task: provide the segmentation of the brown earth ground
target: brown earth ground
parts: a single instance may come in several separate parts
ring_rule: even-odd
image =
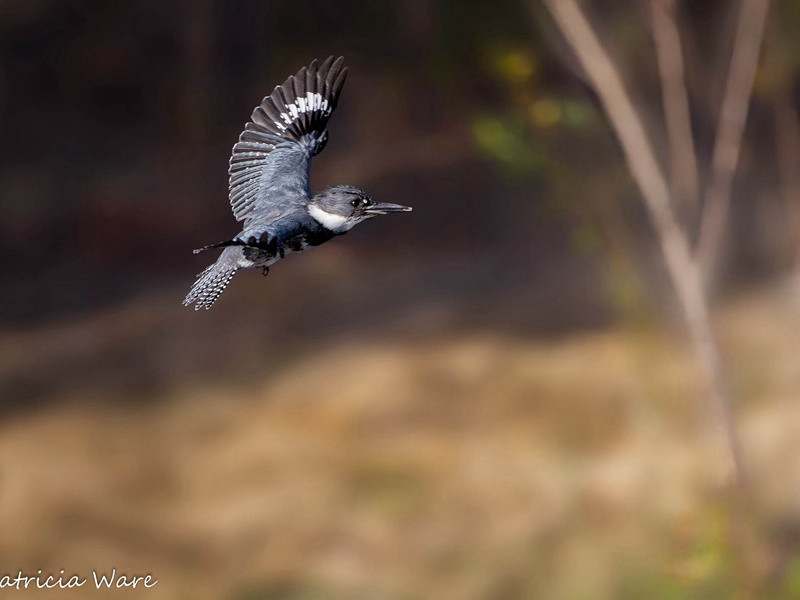
[[[609,326],[595,331],[545,338],[470,331],[379,342],[350,339],[286,361],[261,377],[176,383],[110,399],[101,381],[54,392],[48,404],[9,413],[0,424],[0,573],[73,571],[87,577],[93,569],[152,574],[160,581],[152,590],[120,593],[118,597],[167,598],[365,598],[391,599],[422,598],[723,598],[740,584],[727,509],[719,479],[723,463],[711,422],[698,399],[703,395],[685,341],[656,328]],[[800,401],[800,294],[786,285],[740,295],[719,308],[715,319],[736,396],[742,400],[735,410],[757,502],[759,531],[768,544],[770,578],[760,597],[800,598]],[[162,325],[163,313],[146,308],[124,308],[47,332],[6,334],[0,343],[5,375],[36,370],[43,380],[72,354],[117,352],[139,330],[153,331]],[[34,598],[107,597],[89,582],[79,593],[27,590],[17,596]]]

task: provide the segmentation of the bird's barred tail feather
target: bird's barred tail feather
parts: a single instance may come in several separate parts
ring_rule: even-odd
[[[217,261],[199,274],[190,291],[183,302],[184,307],[195,303],[195,310],[202,308],[209,309],[214,303],[224,290],[238,269],[236,253],[237,249],[229,248],[222,253]]]

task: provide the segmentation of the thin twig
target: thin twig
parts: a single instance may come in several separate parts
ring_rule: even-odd
[[[661,250],[687,322],[694,348],[707,379],[714,411],[717,415],[730,456],[734,486],[743,486],[745,482],[740,446],[735,428],[730,394],[723,374],[717,345],[710,326],[709,314],[700,271],[690,252],[688,241],[677,221],[671,206],[668,187],[638,113],[635,109],[617,70],[575,0],[543,0],[584,69],[604,108],[623,149],[630,171],[640,190],[647,210],[658,236]]]
[[[742,137],[763,37],[769,0],[742,0],[741,7],[725,90],[721,106],[712,158],[710,183],[705,196],[696,255],[706,277],[713,272],[716,258],[727,218],[733,180],[739,157]]]
[[[661,86],[666,128],[670,149],[670,186],[678,208],[694,209],[698,200],[698,182],[697,161],[692,133],[689,102],[685,79],[681,40],[676,21],[676,11],[675,0],[651,0],[651,22]]]

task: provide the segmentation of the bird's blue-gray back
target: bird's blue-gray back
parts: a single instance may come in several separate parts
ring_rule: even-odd
[[[327,123],[335,107],[347,74],[342,58],[329,57],[320,66],[314,61],[279,86],[256,107],[232,152],[229,169],[229,198],[235,218],[245,222],[245,228],[252,228],[254,223],[268,224],[302,207],[310,196],[309,174],[311,158],[322,151],[327,141]]]

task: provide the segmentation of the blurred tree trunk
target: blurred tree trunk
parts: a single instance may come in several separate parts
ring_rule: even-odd
[[[543,0],[580,61],[592,86],[595,90],[621,144],[631,173],[640,190],[651,220],[658,235],[661,250],[685,317],[700,364],[704,371],[717,418],[722,427],[731,462],[731,475],[738,485],[744,484],[744,471],[739,443],[734,424],[731,397],[722,369],[720,357],[710,324],[708,308],[703,288],[701,272],[691,253],[687,237],[678,222],[672,207],[669,189],[639,115],[634,107],[615,66],[600,43],[593,29],[574,0]]]
[[[800,117],[788,94],[783,94],[775,101],[775,132],[777,160],[780,176],[781,194],[785,202],[790,239],[795,256],[794,261],[794,268],[795,276],[800,280]]]
[[[739,577],[742,591],[753,597],[762,581],[767,553],[754,527],[752,491],[745,471],[740,443],[734,420],[732,397],[723,371],[717,342],[712,330],[702,268],[691,251],[687,233],[679,224],[667,181],[657,160],[655,149],[617,69],[575,0],[543,0],[546,6],[583,67],[590,84],[596,92],[621,145],[630,171],[641,192],[644,203],[659,240],[660,248],[684,315],[699,364],[705,374],[713,412],[722,432],[730,463],[724,474],[732,484],[731,530],[742,568]],[[728,114],[720,120],[725,123],[717,149],[722,186],[718,181],[711,215],[713,228],[724,226],[724,214],[718,213],[730,192],[730,183],[736,164],[744,119],[752,85],[752,74],[732,75],[736,83],[728,85]],[[756,50],[747,66],[754,68],[764,22],[748,29],[748,50],[755,42]],[[767,5],[764,0],[750,0],[761,5]],[[706,244],[717,240],[706,239]]]
[[[720,110],[711,166],[710,181],[705,195],[696,254],[707,280],[714,275],[716,261],[725,228],[731,197],[733,180],[739,157],[742,138],[763,38],[769,0],[742,0],[734,45],[731,56],[727,80]]]
[[[651,23],[662,90],[662,100],[670,153],[670,188],[676,204],[676,209],[681,210],[685,213],[687,224],[694,217],[698,196],[698,170],[693,138],[688,94],[685,83],[683,53],[679,30],[677,24],[675,0],[651,0]]]

